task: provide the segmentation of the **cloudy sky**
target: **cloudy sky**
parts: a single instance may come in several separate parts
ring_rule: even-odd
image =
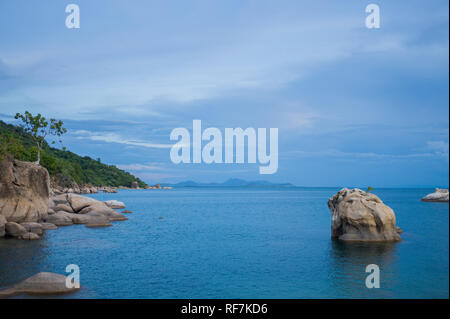
[[[447,0],[419,1],[241,1],[137,1],[104,1],[0,0],[0,119],[13,123],[11,115],[25,110],[63,119],[69,131],[63,142],[70,150],[128,170],[150,183],[189,180],[205,182],[238,178],[292,183],[303,186],[449,186],[449,42],[449,9]],[[170,132],[177,127],[192,128],[192,119],[201,119],[204,127],[279,128],[279,169],[275,175],[259,175],[258,164],[173,164],[170,160]],[[381,29],[365,28],[365,6],[372,2],[381,6]],[[71,2],[80,6],[80,29],[67,29],[65,8]]]

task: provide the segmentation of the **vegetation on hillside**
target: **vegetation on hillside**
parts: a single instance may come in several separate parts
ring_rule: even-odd
[[[133,181],[138,181],[140,187],[147,186],[144,182],[131,174],[111,165],[104,164],[87,156],[82,157],[72,152],[58,149],[50,147],[46,141],[42,145],[40,164],[46,168],[54,181],[57,185],[65,187],[73,186],[75,182],[79,185],[89,184],[95,186],[130,186]],[[8,153],[18,160],[34,162],[36,160],[38,150],[36,144],[31,135],[25,133],[21,127],[16,126],[0,121],[0,161]]]

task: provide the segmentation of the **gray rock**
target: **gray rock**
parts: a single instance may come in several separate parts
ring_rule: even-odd
[[[8,289],[0,291],[0,297],[7,297],[19,294],[60,294],[74,292],[81,288],[78,283],[79,288],[74,287],[69,289],[66,285],[66,277],[62,275],[53,273],[46,272],[42,272],[32,276],[25,280],[15,285]]]
[[[7,222],[6,218],[2,215],[0,215],[0,237],[4,237],[6,233],[5,230],[5,225]]]
[[[104,202],[108,207],[116,209],[122,209],[126,207],[124,203],[116,200],[109,200]]]
[[[55,212],[62,211],[70,213],[74,213],[74,211],[71,206],[70,206],[66,204],[58,204],[54,209]]]
[[[27,232],[25,228],[21,225],[17,223],[13,222],[7,222],[5,225],[5,229],[7,237],[8,236],[15,237],[19,237],[26,233]]]
[[[36,233],[34,234],[41,235],[43,232],[42,225],[38,223],[32,222],[26,222],[20,224],[25,228],[27,232]]]
[[[95,199],[85,196],[78,195],[74,194],[71,194],[67,196],[68,201],[70,205],[73,209],[73,212],[78,213],[83,209],[93,204],[97,203],[101,203],[101,202]]]
[[[40,223],[43,230],[54,230],[59,228],[54,224],[46,222],[41,222],[43,223]]]
[[[42,217],[42,212],[47,212],[49,203],[49,196],[51,191],[50,186],[49,174],[45,168],[39,165],[33,163],[14,160],[11,156],[6,156],[3,161],[0,161],[0,215],[2,215],[10,222],[39,221]]]
[[[127,220],[127,218],[113,209],[109,207],[104,203],[102,202],[98,202],[86,207],[79,212],[79,214],[85,214],[91,212],[95,212],[105,216],[109,218],[109,220],[116,221],[120,221]]]
[[[20,237],[20,238],[24,240],[36,240],[40,239],[40,236],[37,234],[32,232],[28,232],[24,234]]]
[[[422,201],[427,202],[449,202],[449,190],[447,189],[442,189],[436,188],[434,193],[429,194],[422,198]]]
[[[61,211],[59,211],[52,215],[49,215],[46,220],[47,223],[51,223],[57,226],[68,226],[73,224],[72,219],[70,213],[65,212]]]
[[[54,206],[50,206],[50,208],[54,208],[56,205],[61,204],[67,204],[67,195],[65,194],[61,194],[52,197],[51,200]]]
[[[50,208],[47,212],[47,215],[52,215],[56,213],[54,210]]]
[[[346,241],[400,241],[399,228],[395,225],[396,221],[395,215],[392,209],[383,203],[376,195],[365,192],[359,189],[351,189],[344,188],[328,201],[328,206],[332,215],[332,225],[331,229],[333,238]]]

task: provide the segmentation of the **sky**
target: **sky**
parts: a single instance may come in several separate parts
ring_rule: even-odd
[[[104,1],[0,0],[0,119],[14,124],[13,114],[27,110],[63,120],[68,131],[62,142],[69,150],[127,170],[151,184],[193,180],[199,182],[221,182],[231,178],[292,183],[299,186],[449,187],[449,1],[355,1],[233,1],[214,0],[196,1]],[[201,120],[203,127],[230,128],[278,128],[278,171],[271,175],[259,175],[259,164],[174,164],[170,159],[170,133],[176,127],[191,129],[194,118]],[[67,29],[65,7],[72,2],[80,7],[80,29]],[[365,7],[371,3],[378,4],[380,9],[380,29],[367,29]]]

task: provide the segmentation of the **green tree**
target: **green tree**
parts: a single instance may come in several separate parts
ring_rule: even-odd
[[[367,192],[372,192],[373,191],[373,187],[369,186],[367,189]]]
[[[24,123],[20,126],[23,128],[24,132],[32,136],[33,139],[37,146],[37,159],[36,164],[40,164],[40,156],[42,147],[47,136],[51,135],[59,137],[68,131],[63,126],[63,121],[52,118],[48,120],[40,114],[34,116],[26,110],[24,114],[16,113],[15,119],[20,119]],[[56,143],[53,140],[52,144]]]

